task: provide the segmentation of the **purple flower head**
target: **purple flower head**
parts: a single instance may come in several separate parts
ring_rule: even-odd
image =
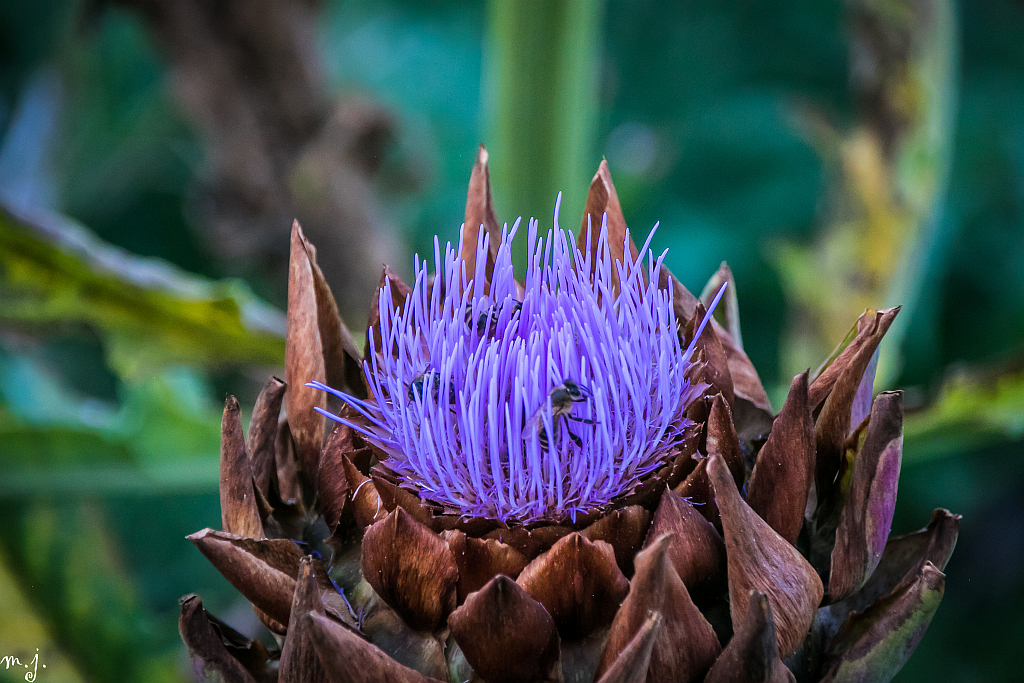
[[[316,382],[311,385],[337,395],[368,421],[360,425],[322,410],[326,415],[354,429],[389,455],[387,466],[401,477],[403,485],[456,514],[524,523],[561,519],[604,506],[632,490],[640,479],[660,467],[681,439],[686,408],[705,388],[690,381],[693,346],[682,349],[670,290],[657,287],[664,254],[644,260],[654,229],[634,262],[627,244],[623,262],[611,259],[606,218],[601,224],[595,258],[589,241],[582,252],[558,227],[559,194],[552,228],[541,240],[536,219],[528,223],[529,262],[520,301],[512,271],[510,247],[520,223],[504,229],[489,282],[485,273],[489,245],[483,230],[478,241],[475,272],[465,273],[460,251],[447,244],[443,252],[435,237],[433,284],[425,263],[416,258],[415,284],[403,305],[397,307],[389,287],[379,289],[379,325],[367,334],[389,353],[375,353],[364,367],[372,400],[365,402]],[[615,292],[614,268],[620,288]]]

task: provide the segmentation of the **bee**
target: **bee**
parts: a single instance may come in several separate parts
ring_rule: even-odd
[[[415,377],[408,386],[408,397],[410,401],[416,401],[417,396],[423,397],[424,391],[424,384],[429,380],[432,388],[431,392],[435,404],[437,404],[439,399],[440,393],[441,378],[439,372],[432,370],[427,370]],[[448,383],[448,403],[453,405],[457,403],[456,391],[453,383]]]
[[[562,384],[555,387],[549,395],[552,407],[552,423],[554,427],[562,417],[567,421],[573,421],[585,424],[598,424],[595,420],[577,417],[571,414],[574,404],[587,402],[592,396],[589,390],[572,380],[565,380]],[[547,402],[541,405],[530,419],[528,425],[538,430],[538,439],[541,447],[546,450],[549,446],[549,439],[541,419],[543,410]],[[566,424],[565,429],[569,437],[578,447],[582,448],[583,443],[579,436],[570,430]]]
[[[474,325],[472,308],[467,308],[465,319],[465,323],[471,330],[475,330],[480,337],[485,335],[492,336],[496,333],[498,311],[495,306],[490,306],[478,316]]]
[[[500,305],[491,305],[483,312],[478,316],[474,326],[472,308],[467,306],[464,322],[471,330],[475,329],[476,333],[480,336],[489,336],[493,337],[497,332],[497,326],[498,320],[501,310],[505,304]],[[522,303],[513,299],[512,305],[513,307],[513,314],[522,308]]]

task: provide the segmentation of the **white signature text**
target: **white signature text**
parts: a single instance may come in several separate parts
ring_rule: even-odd
[[[6,671],[14,667],[23,667],[27,670],[23,679],[29,683],[33,683],[36,679],[39,667],[45,669],[47,665],[39,663],[39,649],[37,648],[35,653],[31,660],[23,664],[17,656],[12,655],[8,655],[0,657],[0,664]]]

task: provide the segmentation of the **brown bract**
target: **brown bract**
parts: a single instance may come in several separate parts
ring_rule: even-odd
[[[598,241],[603,221],[607,219],[608,245],[612,261],[612,270],[611,274],[614,293],[618,294],[620,287],[615,262],[622,263],[625,254],[627,227],[606,160],[602,160],[590,186],[581,227],[576,242],[577,248],[586,255],[588,248],[588,239],[591,262],[591,281],[598,261]],[[627,243],[631,259],[635,261],[639,253],[631,237]]]
[[[708,458],[704,457],[698,463],[696,467],[674,491],[686,500],[710,522],[717,528],[721,527],[720,514],[714,491],[707,473]]]
[[[282,419],[279,424],[278,438],[275,444],[275,456],[277,467],[277,474],[280,497],[286,501],[293,501],[298,504],[302,504],[300,487],[298,477],[298,463],[290,427],[286,419]]]
[[[738,292],[735,279],[729,266],[723,261],[718,270],[709,280],[700,298],[708,306],[723,284],[728,283],[728,287],[720,306],[724,313],[725,326],[720,326],[716,320],[712,320],[712,326],[724,348],[731,377],[735,396],[739,401],[732,404],[735,412],[744,415],[749,412],[760,413],[770,418],[771,410],[767,394],[752,363],[744,352],[740,330]],[[737,428],[742,434],[744,425],[737,420]]]
[[[289,417],[289,425],[301,470],[307,474],[315,472],[324,434],[324,417],[313,409],[327,406],[324,392],[304,386],[309,381],[327,382],[324,350],[319,327],[319,317],[313,267],[316,251],[306,240],[297,221],[292,228],[290,249],[285,363],[287,390],[285,400]]]
[[[351,505],[356,523],[361,528],[365,528],[385,518],[388,512],[384,506],[373,482],[359,471],[348,455],[343,455],[342,464],[347,480],[348,489],[351,493],[347,504]]]
[[[731,410],[728,403],[722,394],[716,394],[713,399],[707,425],[707,435],[706,444],[708,456],[715,454],[721,455],[727,464],[737,486],[741,486],[745,478],[745,466],[742,451],[736,431]]]
[[[839,378],[856,359],[863,356],[866,347],[872,350],[865,355],[869,358],[899,312],[900,306],[877,311],[869,310],[862,314],[857,323],[857,332],[855,337],[812,381],[809,388],[809,402],[813,412],[817,412],[832,390]]]
[[[809,490],[814,477],[815,457],[815,430],[808,400],[808,372],[795,377],[782,411],[775,420],[767,441],[759,452],[747,486],[747,502],[769,525],[794,546],[803,525]]]
[[[458,602],[463,603],[469,594],[479,590],[495,576],[504,575],[515,580],[528,563],[527,557],[514,548],[496,540],[474,538],[456,530],[449,530],[444,535],[457,566],[459,575],[457,587]]]
[[[458,579],[458,569],[447,544],[431,530],[413,519],[404,509],[399,508],[368,528],[364,537],[361,562],[364,576],[375,592],[413,628],[419,630],[436,631],[442,626],[456,604],[456,583]]]
[[[453,612],[449,618],[452,634],[474,671],[489,683],[527,683],[562,680],[559,666],[560,640],[553,620],[546,610],[512,579],[498,574],[478,591],[470,594],[463,605]]]
[[[432,527],[443,531],[458,530],[472,537],[487,538],[493,538],[504,541],[496,536],[491,536],[490,532],[503,529],[508,530],[499,520],[480,517],[466,517],[452,513],[443,513],[434,515]]]
[[[613,548],[618,566],[627,576],[633,573],[633,559],[647,536],[652,514],[645,508],[639,505],[630,505],[615,510],[601,517],[582,531],[583,536],[591,541],[604,541]]]
[[[714,587],[723,582],[726,568],[726,552],[723,539],[714,526],[698,513],[688,501],[671,490],[666,489],[656,510],[650,531],[644,544],[645,548],[664,535],[669,536],[668,556],[679,577],[690,591]]]
[[[687,408],[685,415],[687,419],[693,422],[695,426],[699,426],[700,431],[697,446],[698,451],[702,452],[706,452],[706,423],[710,415],[711,408],[714,398],[714,394],[708,391],[694,400]],[[697,370],[697,378],[703,377],[703,366],[699,363],[694,363],[693,368]],[[697,455],[698,458],[703,456]]]
[[[629,594],[616,615],[611,627],[609,638],[598,669],[599,674],[610,667],[644,624],[650,611],[657,610],[664,619],[655,639],[649,664],[647,680],[653,683],[661,681],[676,681],[683,683],[701,680],[722,649],[711,626],[693,603],[685,586],[673,567],[668,554],[672,535],[663,535],[636,556],[636,573],[630,584]]]
[[[358,597],[368,591],[356,588],[356,599],[364,615],[359,624],[359,630],[371,643],[387,653],[397,662],[429,677],[441,679],[446,679],[447,664],[445,654],[445,641],[444,634],[415,630],[400,616],[371,590],[372,597],[367,601],[360,601]]]
[[[371,354],[370,341],[370,331],[372,327],[373,349],[378,355],[382,353],[381,323],[379,318],[380,304],[379,298],[384,288],[389,287],[396,314],[404,306],[406,299],[412,290],[399,276],[392,272],[388,266],[384,265],[380,280],[370,303],[370,310],[367,325],[367,337],[364,347],[364,358],[369,359]],[[397,346],[393,350],[397,353]]]
[[[799,552],[756,514],[741,497],[723,460],[718,456],[710,456],[707,471],[715,490],[722,519],[727,554],[730,609],[734,628],[745,621],[750,591],[764,592],[770,601],[776,624],[779,656],[784,657],[794,652],[806,633],[823,596],[823,587],[815,571]]]
[[[246,452],[238,402],[235,397],[229,395],[226,400],[222,421],[221,436],[220,479],[220,499],[223,531],[254,539],[264,538],[264,531],[254,486],[253,472]]]
[[[704,329],[694,346],[696,356],[703,358],[705,364],[703,380],[712,386],[711,392],[721,394],[730,405],[734,405],[735,399],[734,386],[726,352],[721,339],[715,329],[717,325],[709,324]],[[694,314],[686,326],[686,339],[691,340],[700,323],[708,313],[703,303],[698,303]]]
[[[348,459],[347,454],[353,452],[351,428],[346,425],[338,424],[333,429],[321,454],[316,479],[316,487],[318,498],[318,506],[330,533],[335,532],[351,492],[348,484],[345,463]],[[342,414],[351,409],[346,406],[342,410]]]
[[[370,478],[384,508],[387,512],[391,512],[400,507],[408,513],[418,522],[436,532],[440,530],[440,526],[430,510],[424,505],[422,500],[413,492],[398,485],[388,477],[372,472]]]
[[[347,390],[358,397],[365,398],[367,394],[362,371],[362,356],[349,329],[341,317],[332,292],[317,262],[315,249],[305,238],[300,229],[299,234],[306,252],[311,272],[317,313],[317,325],[325,366],[326,383],[330,386]]]
[[[701,293],[700,299],[707,307],[723,286],[728,286],[719,305],[720,317],[725,320],[724,330],[732,346],[741,352],[743,347],[740,325],[738,296],[735,278],[730,268],[725,261],[722,261],[718,269],[709,279]]]
[[[477,246],[481,228],[486,232],[488,244],[487,260],[484,271],[486,282],[489,283],[501,241],[501,228],[495,214],[487,164],[488,154],[482,143],[478,149],[476,161],[472,170],[468,189],[462,243],[462,260],[465,265],[467,282],[475,278]]]
[[[563,639],[576,639],[610,623],[629,588],[629,583],[616,564],[612,547],[603,541],[591,542],[577,531],[564,537],[525,567],[516,581],[552,615]]]
[[[304,556],[300,561],[288,627],[288,635],[282,648],[279,669],[279,683],[321,683],[329,680],[316,653],[313,643],[312,628],[309,617],[311,612],[322,616],[324,612],[319,586],[314,571],[312,557]]]
[[[438,683],[436,679],[427,677],[397,662],[378,648],[328,617],[315,613],[309,613],[310,635],[316,652],[331,683],[379,683],[384,680],[393,683]]]
[[[599,679],[597,683],[643,683],[647,680],[648,668],[654,644],[663,619],[660,613],[653,611],[648,613],[647,617],[630,642],[620,653],[618,657]]]
[[[205,529],[187,537],[233,586],[240,592],[256,607],[281,624],[288,624],[297,571],[302,552],[291,540],[283,539],[263,540],[259,541],[209,529]]]
[[[731,375],[734,395],[737,401],[731,404],[738,417],[737,430],[743,438],[752,438],[760,432],[760,425],[766,422],[770,423],[771,409],[767,394],[752,363],[743,350],[741,340],[734,341],[729,331],[713,319],[710,326],[718,337],[726,355],[726,364]],[[659,287],[663,289],[672,288],[675,315],[679,323],[689,328],[697,312],[697,307],[701,300],[686,289],[672,274],[668,268],[662,266],[659,276]],[[722,268],[712,278],[712,282],[723,273]],[[734,282],[730,280],[730,290],[735,291]],[[731,270],[726,276],[731,279]],[[734,327],[738,329],[738,319]]]
[[[830,647],[831,655],[822,683],[845,681],[860,683],[891,680],[911,655],[923,636],[943,597],[945,575],[930,562],[925,562],[917,574],[910,580],[900,584],[894,592],[876,601],[861,614],[853,613],[839,630]]]
[[[678,323],[685,324],[693,317],[697,305],[700,300],[687,289],[671,272],[666,266],[662,265],[659,271],[659,289],[671,289],[673,293],[673,308]]]
[[[499,527],[484,534],[483,538],[497,540],[514,548],[530,559],[537,557],[540,553],[546,551],[572,531],[569,527],[558,525],[550,525],[529,529],[522,527]]]
[[[684,428],[682,437],[676,449],[670,472],[664,483],[670,488],[676,488],[695,469],[701,456],[699,452],[699,445],[701,438],[702,424],[695,423]]]
[[[795,683],[795,677],[779,658],[777,651],[775,627],[769,600],[763,592],[751,591],[749,597],[744,621],[737,626],[734,635],[708,674],[705,683]]]
[[[182,611],[179,621],[179,632],[191,655],[209,673],[228,683],[261,683],[266,680],[277,680],[270,677],[275,673],[266,666],[270,659],[270,654],[260,642],[250,640],[208,613],[197,595],[191,594],[181,598]]]
[[[820,392],[823,386],[831,385],[816,421],[816,442],[817,458],[815,479],[819,500],[826,498],[835,482],[840,468],[844,444],[857,424],[852,424],[854,402],[865,374],[882,339],[900,309],[894,308],[878,312],[874,318],[862,318],[859,326],[864,329],[824,372],[809,386],[809,402],[813,409],[818,404]],[[838,372],[832,380],[830,373],[834,369]]]
[[[271,496],[271,487],[277,488],[277,472],[275,454],[275,446],[279,429],[279,418],[286,388],[286,383],[273,375],[266,383],[257,400],[250,421],[246,447],[256,485],[265,496]]]
[[[852,480],[846,503],[842,511],[831,558],[831,571],[829,581],[829,596],[832,601],[842,600],[860,589],[874,571],[881,557],[889,535],[894,511],[902,454],[903,430],[903,401],[901,392],[883,392],[875,399],[864,442],[853,464]]]
[[[889,539],[877,567],[863,587],[845,600],[829,605],[827,617],[820,619],[825,627],[826,643],[830,641],[838,629],[847,619],[851,613],[864,613],[867,608],[884,596],[890,595],[900,587],[914,580],[926,562],[931,562],[939,571],[943,571],[955,546],[958,534],[960,516],[951,514],[948,510],[938,509],[933,512],[931,521],[925,529]]]
[[[944,509],[938,509],[933,512],[931,521],[925,529],[889,539],[878,565],[868,581],[860,591],[845,602],[849,610],[861,612],[878,598],[891,592],[901,583],[913,580],[925,563],[930,562],[940,571],[944,571],[957,541],[961,516]]]

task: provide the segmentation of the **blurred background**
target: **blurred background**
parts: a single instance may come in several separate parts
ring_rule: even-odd
[[[685,285],[696,293],[724,259],[735,272],[745,345],[778,409],[792,375],[822,362],[865,307],[904,306],[882,349],[877,389],[903,387],[907,397],[906,443],[894,534],[921,528],[939,505],[963,515],[959,547],[948,564],[945,602],[898,681],[1017,681],[1024,626],[1024,6],[1019,0],[807,0],[446,2],[403,0],[1,0],[0,5],[0,655],[40,653],[39,681],[190,681],[194,677],[177,634],[178,597],[197,591],[211,611],[246,633],[257,630],[252,610],[183,537],[218,522],[219,415],[227,392],[250,408],[263,381],[283,365],[288,230],[296,216],[310,236],[349,326],[364,329],[369,297],[384,261],[408,278],[413,256],[457,236],[476,146],[488,144],[498,220],[535,216],[545,224],[562,189],[562,226],[576,229],[590,177],[606,156],[630,227],[642,236],[660,220],[654,246]],[[22,680],[23,672],[0,669],[0,681]]]

